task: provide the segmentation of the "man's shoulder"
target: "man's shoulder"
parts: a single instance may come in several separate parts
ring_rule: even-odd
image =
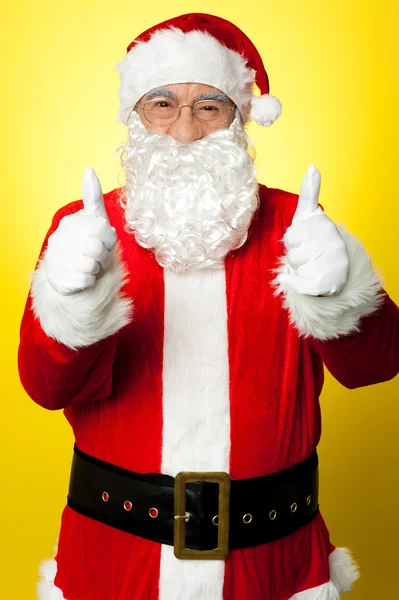
[[[269,207],[274,207],[278,210],[286,210],[295,212],[298,200],[298,195],[278,188],[273,188],[269,187],[264,184],[259,184],[259,195],[261,204],[271,206]]]
[[[110,219],[114,218],[118,220],[124,217],[124,208],[122,204],[123,188],[119,187],[112,190],[104,194],[104,202],[108,215]]]
[[[268,187],[264,184],[259,184],[260,216],[267,219],[273,218],[290,224],[295,213],[298,201],[298,195],[281,189]]]

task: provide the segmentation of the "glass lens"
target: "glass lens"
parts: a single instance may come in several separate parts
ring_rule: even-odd
[[[194,114],[200,121],[205,122],[217,122],[221,123],[227,121],[231,113],[233,107],[231,103],[222,101],[208,101],[204,100],[195,103],[194,108]]]
[[[177,102],[169,98],[159,97],[149,101],[144,105],[143,110],[146,118],[151,122],[155,124],[163,124],[171,122],[177,118],[179,112],[179,108]]]

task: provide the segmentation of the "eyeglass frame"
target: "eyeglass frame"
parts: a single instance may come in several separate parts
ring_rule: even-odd
[[[197,120],[202,123],[208,124],[213,123],[217,123],[221,125],[227,122],[229,118],[230,114],[227,114],[226,119],[220,122],[214,121],[203,121],[196,116],[194,109],[195,105],[199,103],[214,102],[216,100],[199,100],[192,105],[188,104],[180,104],[175,108],[178,108],[177,116],[174,120],[167,123],[169,125],[176,122],[180,118],[181,112],[181,108],[186,107],[190,107],[192,113]],[[139,100],[133,110],[135,110],[138,106],[141,109],[146,120],[151,123],[156,125],[160,125],[160,123],[154,123],[149,120],[145,112],[145,106],[151,102],[159,101],[163,97],[159,95],[159,98],[153,98],[144,103],[144,107]],[[231,103],[230,112],[236,109],[237,107],[230,99]],[[174,100],[173,98],[167,98],[167,101]]]

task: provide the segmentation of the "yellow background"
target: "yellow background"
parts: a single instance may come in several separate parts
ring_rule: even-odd
[[[28,290],[29,273],[34,267],[41,243],[55,209],[80,197],[80,178],[89,163],[94,166],[106,191],[116,186],[120,171],[113,152],[125,138],[124,128],[116,122],[118,77],[114,69],[132,38],[156,22],[189,11],[211,12],[237,23],[257,45],[270,76],[271,90],[283,101],[283,115],[271,128],[251,127],[249,131],[257,146],[259,179],[269,185],[297,192],[308,165],[314,161],[322,173],[321,203],[336,222],[343,222],[361,239],[384,275],[386,290],[399,301],[398,250],[398,60],[397,46],[398,12],[396,1],[358,0],[291,0],[233,3],[229,0],[193,2],[76,1],[58,2],[24,0],[8,4],[0,18],[3,30],[0,37],[2,69],[1,111],[2,289],[2,364],[0,517],[1,521],[1,597],[5,600],[33,600],[37,563],[51,555],[58,532],[60,514],[65,501],[73,438],[62,413],[46,412],[31,401],[20,387],[16,366],[19,323]],[[348,597],[359,600],[393,599],[397,597],[397,539],[399,532],[398,418],[399,380],[350,392],[328,377],[322,398],[323,434],[320,446],[321,468],[321,506],[335,544],[351,547],[364,575]]]

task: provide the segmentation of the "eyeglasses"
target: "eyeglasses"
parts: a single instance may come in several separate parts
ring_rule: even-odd
[[[143,105],[139,103],[137,105],[142,111],[146,119],[150,122],[157,125],[168,125],[178,120],[182,107],[190,107],[195,118],[204,123],[222,124],[229,120],[230,115],[235,108],[234,104],[226,101],[206,100],[197,101],[194,105],[184,104],[179,105],[177,101],[173,99],[164,97],[160,97],[148,101]]]

